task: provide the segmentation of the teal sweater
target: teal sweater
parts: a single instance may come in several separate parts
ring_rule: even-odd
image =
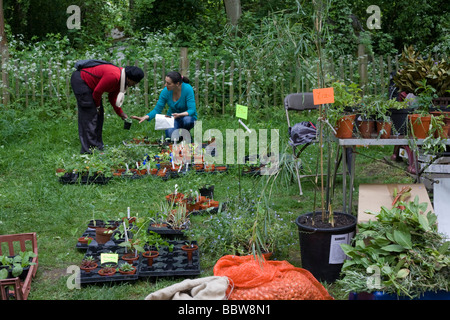
[[[192,86],[187,83],[182,83],[181,90],[181,96],[175,103],[172,98],[173,96],[173,91],[170,91],[165,87],[161,93],[157,103],[154,109],[148,114],[149,117],[148,122],[155,118],[156,114],[161,114],[161,113],[167,103],[169,107],[167,114],[171,117],[172,113],[179,113],[186,112],[196,120],[197,116],[195,100],[194,92]]]

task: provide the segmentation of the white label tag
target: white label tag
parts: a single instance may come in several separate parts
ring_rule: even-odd
[[[350,244],[351,240],[353,237],[353,232],[347,234],[333,235],[332,234],[331,239],[329,257],[329,264],[342,264],[346,258],[348,258],[343,251],[341,247],[341,244]]]

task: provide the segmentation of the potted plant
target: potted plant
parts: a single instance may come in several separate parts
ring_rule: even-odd
[[[159,257],[159,253],[158,251],[160,246],[167,245],[168,245],[168,242],[163,239],[160,235],[152,231],[145,231],[141,236],[141,238],[147,249],[142,253],[142,256],[147,259],[147,264],[149,267],[153,265],[153,261],[158,255]]]
[[[377,108],[380,102],[377,97],[368,96],[364,96],[361,103],[355,110],[357,113],[358,118],[357,119],[357,127],[360,134],[362,138],[371,138],[372,133],[375,132]]]
[[[189,213],[186,209],[186,205],[182,203],[180,203],[168,214],[167,219],[167,223],[169,227],[175,230],[179,230],[186,229],[188,225],[190,220],[189,217]]]
[[[88,273],[93,270],[95,270],[98,266],[97,260],[92,256],[86,256],[81,262],[80,269]]]
[[[450,242],[438,231],[436,222],[437,218],[433,212],[427,210],[427,203],[419,203],[418,196],[412,201],[401,200],[393,204],[392,208],[382,207],[379,213],[369,212],[376,215],[376,220],[358,224],[358,232],[353,241],[353,245],[341,245],[346,255],[351,259],[345,261],[342,271],[342,279],[338,281],[345,292],[357,294],[366,293],[370,294],[373,300],[375,292],[384,299],[419,299],[430,292],[436,293],[447,293],[450,286],[450,279],[448,275],[450,268]]]
[[[415,112],[409,115],[409,120],[411,132],[412,136],[422,140],[428,136],[431,119],[430,109],[433,105],[432,100],[435,96],[435,89],[426,83],[425,79],[420,82],[422,86],[418,87],[416,91],[418,95],[411,106],[415,108]]]
[[[89,245],[90,243],[93,239],[93,237],[87,236],[83,236],[78,238],[78,242],[81,244],[85,244]]]
[[[361,102],[361,98],[360,94],[361,90],[354,82],[347,86],[344,82],[337,81],[332,83],[332,86],[334,90],[334,103],[330,104],[326,111],[326,118],[330,125],[335,129],[337,138],[350,138],[352,135],[354,123],[356,115],[353,109]]]
[[[136,267],[128,263],[122,263],[121,265],[120,263],[118,270],[120,274],[125,275],[132,275],[136,273]]]
[[[198,245],[195,244],[191,242],[187,243],[186,243],[180,248],[187,253],[187,255],[188,265],[192,265],[192,256],[194,251],[198,250]]]
[[[113,276],[117,271],[116,267],[115,267],[111,264],[105,264],[100,270],[99,268],[98,274],[101,276]]]

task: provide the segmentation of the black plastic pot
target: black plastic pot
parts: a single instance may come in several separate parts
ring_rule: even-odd
[[[211,185],[213,186],[199,188],[200,195],[203,196],[208,197],[210,199],[214,199],[214,185]]]
[[[355,233],[357,221],[355,217],[349,214],[338,212],[334,212],[335,218],[339,215],[344,215],[348,217],[351,223],[341,227],[317,228],[306,225],[302,222],[305,217],[311,218],[314,213],[309,213],[299,216],[295,222],[298,226],[302,268],[311,272],[318,281],[331,283],[338,279],[343,264],[346,257],[339,245],[343,243],[349,244]],[[314,214],[321,216],[321,211]]]
[[[132,123],[131,121],[126,121],[125,119],[124,124],[124,129],[126,130],[130,130]]]
[[[408,109],[390,109],[389,112],[393,125],[393,132],[394,134],[405,135],[407,134],[407,120],[408,114],[410,114],[412,110]]]

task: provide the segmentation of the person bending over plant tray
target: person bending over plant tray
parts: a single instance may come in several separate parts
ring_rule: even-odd
[[[132,116],[132,118],[137,120],[141,123],[146,120],[150,121],[155,118],[156,114],[161,114],[165,106],[168,105],[167,115],[174,117],[174,128],[168,129],[165,132],[167,138],[175,139],[179,139],[179,133],[177,129],[182,129],[191,130],[194,126],[197,116],[195,97],[193,88],[189,83],[189,79],[181,75],[179,72],[171,71],[165,76],[165,86],[160,95],[156,105],[150,113],[141,117],[136,116]]]
[[[102,133],[104,118],[104,109],[102,103],[102,97],[103,93],[107,92],[109,101],[113,108],[116,114],[124,120],[128,118],[127,114],[122,110],[121,106],[126,88],[133,86],[140,82],[144,76],[144,72],[140,68],[133,66],[129,66],[122,68],[101,60],[82,60],[76,63],[77,70],[72,73],[71,81],[71,85],[77,100],[78,110],[78,127],[79,137],[81,144],[81,154],[88,153],[92,153],[91,149],[97,149],[102,150],[104,146],[103,144]]]

